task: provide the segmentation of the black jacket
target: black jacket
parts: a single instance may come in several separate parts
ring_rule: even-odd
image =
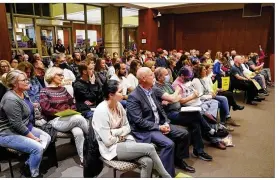
[[[3,97],[7,90],[5,86],[1,83],[0,84],[0,103],[2,98]]]
[[[74,94],[76,101],[76,106],[78,111],[82,113],[82,114],[84,117],[89,110],[90,112],[90,108],[96,107],[99,103],[103,101],[103,96],[101,87],[99,84],[98,80],[97,78],[95,84],[92,84],[81,79],[78,79],[73,85],[74,90]],[[86,105],[85,102],[87,100],[93,103],[93,105],[91,106]]]

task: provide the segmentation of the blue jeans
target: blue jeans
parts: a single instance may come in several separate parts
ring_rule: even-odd
[[[216,95],[215,99],[219,102],[220,114],[220,119],[222,123],[225,123],[227,117],[230,116],[229,107],[228,101],[226,97],[224,96],[222,96]]]
[[[19,151],[22,152],[30,154],[29,158],[26,163],[29,165],[32,178],[33,177],[35,177],[39,175],[39,168],[42,158],[44,150],[42,144],[32,139],[25,136],[13,134],[11,135],[0,135],[0,146],[8,148],[11,148]],[[31,133],[35,136],[39,138],[41,134],[42,135],[47,137],[47,145],[45,149],[47,149],[48,146],[51,140],[51,137],[45,132],[37,128],[33,127]]]

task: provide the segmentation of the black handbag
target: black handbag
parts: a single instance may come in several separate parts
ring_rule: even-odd
[[[98,143],[92,126],[92,118],[90,118],[89,121],[89,132],[86,136],[85,134],[85,139],[83,149],[83,177],[87,178],[91,178],[95,177],[99,175],[103,168],[103,163],[100,159],[100,155]]]

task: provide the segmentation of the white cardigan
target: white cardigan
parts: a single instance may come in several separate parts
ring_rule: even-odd
[[[199,94],[201,100],[212,99],[212,95],[203,95],[204,93],[204,88],[199,79],[198,78],[194,78],[192,81],[192,83],[195,89]],[[210,91],[209,85],[207,83],[204,84],[206,88],[207,89]],[[204,78],[203,80],[205,80]]]
[[[127,119],[126,112],[120,102],[117,103],[118,109],[122,112],[123,116],[123,118],[122,127],[121,127],[117,129],[111,129],[110,127],[110,123],[109,119],[113,117],[109,110],[107,101],[105,100],[99,104],[96,108],[94,112],[92,123],[96,136],[99,145],[99,149],[101,156],[107,160],[110,160],[117,156],[116,150],[117,148],[117,144],[119,141],[119,136],[123,136],[127,139],[132,141],[136,140],[130,135],[129,134],[131,130]]]

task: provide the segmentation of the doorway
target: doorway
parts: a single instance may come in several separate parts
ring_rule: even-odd
[[[42,58],[51,58],[52,54],[54,54],[54,48],[56,44],[58,39],[61,39],[62,43],[65,47],[66,51],[65,54],[71,54],[73,50],[72,41],[72,27],[62,26],[42,25],[38,25],[36,28],[36,35],[38,51],[42,56]]]

